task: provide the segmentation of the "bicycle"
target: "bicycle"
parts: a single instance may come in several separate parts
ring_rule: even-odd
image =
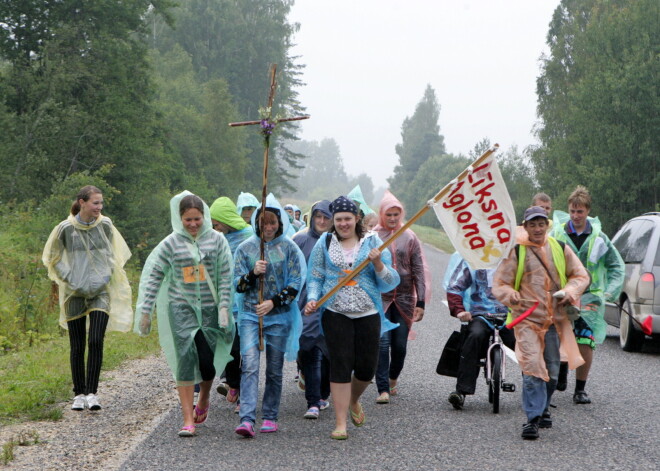
[[[515,384],[505,382],[506,370],[506,355],[504,349],[504,344],[499,334],[499,330],[506,327],[506,324],[498,325],[483,316],[478,316],[478,318],[485,322],[492,330],[492,334],[486,356],[482,363],[484,367],[484,374],[488,388],[488,399],[493,408],[493,413],[499,413],[500,405],[500,391],[511,392],[515,392],[516,388]]]

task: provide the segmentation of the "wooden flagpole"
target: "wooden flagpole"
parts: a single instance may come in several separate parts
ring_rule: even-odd
[[[307,119],[311,116],[302,116],[286,118],[279,118],[275,120],[271,120],[272,116],[272,108],[274,100],[276,88],[276,74],[277,64],[272,64],[270,74],[270,85],[267,109],[267,115],[258,120],[228,123],[232,127],[255,125],[261,125],[264,138],[264,150],[263,167],[262,188],[261,209],[258,222],[256,227],[261,228],[260,247],[260,260],[265,260],[265,242],[263,238],[263,224],[265,212],[267,195],[269,157],[269,146],[271,133],[277,123]],[[263,316],[259,316],[259,350],[264,351],[263,320]],[[263,303],[265,274],[261,274],[259,278],[259,304]]]
[[[351,272],[345,277],[340,280],[336,286],[335,286],[319,300],[316,304],[317,309],[358,274],[362,270],[370,263],[370,259],[366,258]],[[423,207],[377,249],[381,252],[387,247],[417,221],[420,217],[424,215],[431,206],[428,204]],[[495,144],[483,154],[459,175],[455,180],[462,180],[467,176],[471,167],[477,167],[491,155],[498,150],[500,144]],[[432,199],[433,204],[438,202],[451,188],[454,183],[449,183],[438,192]]]

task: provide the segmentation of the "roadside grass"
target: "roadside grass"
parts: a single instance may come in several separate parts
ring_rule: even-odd
[[[414,224],[410,228],[418,237],[423,242],[429,244],[441,250],[446,253],[450,254],[455,251],[454,247],[445,233],[442,229]]]
[[[30,348],[0,357],[0,424],[7,424],[21,420],[58,420],[62,412],[58,404],[69,400],[73,397],[70,367],[68,337],[64,336],[35,346]],[[109,332],[105,338],[103,367],[101,377],[103,382],[104,372],[116,368],[126,361],[151,355],[159,351],[158,336],[155,332],[148,337],[142,338],[133,333]]]

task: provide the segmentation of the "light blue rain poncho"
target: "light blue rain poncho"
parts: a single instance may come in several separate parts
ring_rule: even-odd
[[[308,268],[307,291],[307,299],[318,301],[335,286],[347,274],[343,271],[348,267],[341,267],[332,262],[328,248],[327,237],[337,237],[331,233],[323,233],[314,247],[310,256]],[[381,260],[391,275],[389,283],[377,276],[373,264],[369,263],[352,281],[356,281],[358,287],[366,292],[378,311],[381,319],[381,334],[400,326],[386,319],[384,313],[381,293],[389,292],[398,286],[400,279],[399,275],[392,265],[392,257],[389,249],[384,249],[381,255]],[[360,248],[352,265],[357,266],[365,260],[372,248],[379,248],[384,242],[373,232],[368,232],[362,240]],[[335,297],[344,290],[356,289],[354,286],[344,286],[319,308],[324,312],[326,308],[331,310]]]
[[[472,269],[466,261],[462,258],[458,252],[454,252],[449,261],[443,280],[443,287],[447,293],[455,294],[462,297],[465,310],[475,315],[493,315],[504,318],[507,314],[508,308],[495,299],[492,293],[493,277],[496,269],[484,269],[476,270]]]
[[[237,214],[241,215],[243,208],[248,207],[259,207],[260,203],[255,196],[250,193],[246,192],[241,192],[237,199],[236,205],[237,207]]]
[[[353,201],[358,204],[359,208],[365,216],[372,213],[375,213],[367,204],[363,195],[361,189],[360,185],[356,185],[348,194],[347,197]]]
[[[605,301],[613,301],[618,299],[622,290],[625,274],[625,265],[618,251],[607,236],[602,231],[599,218],[588,217],[588,222],[591,227],[591,233],[578,251],[565,229],[571,217],[565,211],[554,211],[552,237],[567,244],[577,255],[591,277],[591,284],[581,297],[581,316],[587,323],[593,332],[595,343],[602,344],[606,337],[607,325],[604,319]]]
[[[219,374],[231,358],[230,352],[235,332],[233,315],[223,316],[226,327],[219,327],[219,311],[230,312],[231,302],[232,258],[228,243],[222,234],[212,229],[209,208],[204,203],[204,220],[196,238],[192,237],[183,226],[179,210],[180,201],[191,192],[185,191],[171,198],[170,205],[173,232],[158,244],[146,260],[141,276],[136,311],[134,331],[143,335],[150,333],[141,329],[141,319],[143,315],[151,316],[155,306],[157,313],[160,344],[178,386],[189,386],[202,382],[196,345],[194,339],[200,329],[214,354],[214,367]]]
[[[263,318],[264,329],[273,326],[280,326],[269,330],[269,336],[278,331],[287,336],[285,355],[286,361],[295,361],[299,347],[299,339],[302,328],[301,315],[297,301],[306,279],[306,265],[303,253],[287,235],[279,235],[269,242],[264,243],[264,259],[268,262],[264,285],[263,300],[271,300],[276,297],[287,298],[283,294],[288,287],[297,291],[296,297],[286,300],[285,304],[276,307]],[[245,329],[258,329],[258,318],[254,308],[259,302],[259,281],[244,293],[237,293],[238,317],[239,329],[241,333],[241,354],[244,354],[257,345],[258,335],[244,335]],[[260,234],[257,223],[261,209],[260,205],[252,216],[252,224],[255,234],[238,246],[235,253],[234,262],[234,287],[238,286],[242,278],[254,268],[256,261],[260,259]],[[288,232],[289,224],[288,216],[274,196],[269,194],[266,201],[266,207],[277,215],[284,234]],[[268,335],[264,335],[264,342],[268,344]]]

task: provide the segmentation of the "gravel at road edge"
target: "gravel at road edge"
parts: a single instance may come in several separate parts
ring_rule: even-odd
[[[37,432],[39,444],[29,446],[15,446],[14,451],[15,459],[8,464],[7,469],[26,470],[100,469],[107,470],[117,470],[124,460],[173,407],[178,407],[178,399],[171,373],[163,357],[153,356],[128,362],[116,370],[103,372],[97,395],[103,408],[97,412],[87,410],[80,412],[70,410],[71,402],[61,404],[64,418],[56,422],[28,422],[0,427],[0,446],[17,437],[22,433]]]

